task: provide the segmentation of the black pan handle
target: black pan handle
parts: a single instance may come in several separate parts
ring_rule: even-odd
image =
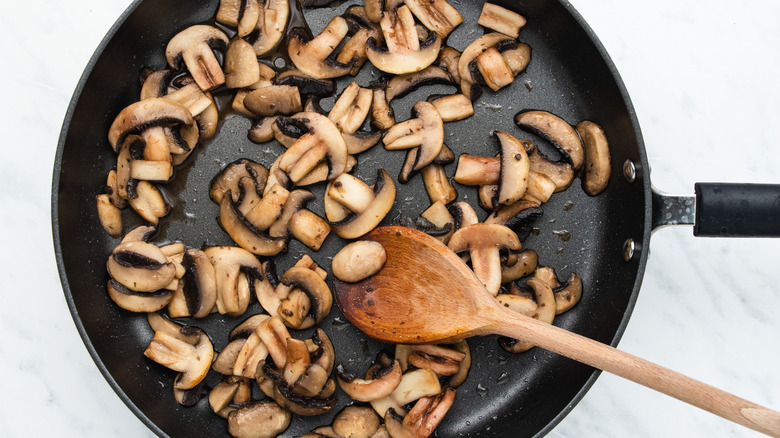
[[[717,237],[780,237],[780,185],[757,184],[695,183],[695,196],[696,202],[695,211],[694,236]]]
[[[679,196],[666,194],[653,189],[652,221],[654,230],[667,225],[693,225],[694,235],[702,237],[780,237],[780,185],[764,184],[713,183],[695,183],[695,196]]]

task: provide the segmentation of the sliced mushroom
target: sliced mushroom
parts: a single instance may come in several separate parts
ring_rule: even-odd
[[[260,80],[260,70],[254,50],[251,44],[240,38],[232,41],[228,47],[225,56],[225,66],[224,70],[225,78],[225,86],[228,88],[241,88],[250,86],[256,83]]]
[[[145,356],[158,363],[170,369],[180,373],[175,380],[174,389],[189,389],[194,387],[204,379],[210,367],[213,354],[213,346],[207,335],[198,329],[191,328],[198,331],[199,335],[195,344],[186,342],[165,332],[159,331],[155,332],[154,338],[144,352]]]
[[[556,308],[556,316],[570,309],[580,301],[582,294],[582,281],[580,277],[576,272],[572,272],[566,282],[562,284],[558,279],[554,269],[549,267],[539,267],[535,272],[534,277],[540,280],[553,290]]]
[[[523,145],[518,139],[505,132],[495,130],[495,134],[500,143],[501,170],[497,193],[494,199],[494,203],[500,205],[508,205],[520,200],[525,193],[528,186],[528,175],[531,167],[529,158]]]
[[[255,194],[259,196],[263,194],[269,174],[268,170],[264,166],[254,161],[244,158],[242,158],[231,163],[212,179],[210,186],[209,196],[214,202],[219,203],[226,194],[230,193],[236,203],[241,203],[240,195],[242,194],[241,187],[241,179],[248,178],[252,183]]]
[[[423,212],[420,216],[430,222],[434,226],[442,230],[446,229],[447,231],[440,235],[434,236],[445,244],[449,241],[449,239],[454,232],[454,218],[442,201],[436,201],[427,209]]]
[[[287,173],[293,182],[300,180],[322,161],[327,162],[329,167],[328,180],[332,181],[346,170],[348,155],[346,145],[338,129],[333,122],[323,115],[312,112],[301,112],[291,117],[293,121],[298,122],[305,126],[308,132],[300,137],[280,158],[279,168]]]
[[[450,376],[456,374],[460,368],[460,363],[464,360],[466,355],[459,351],[444,346],[434,345],[416,345],[411,347],[407,360],[409,364],[419,368],[430,369],[440,376]]]
[[[276,76],[274,83],[278,85],[285,85],[297,87],[302,97],[313,97],[322,98],[331,96],[335,91],[335,85],[332,80],[324,79],[316,79],[292,68],[283,72]]]
[[[283,285],[295,287],[301,289],[309,298],[311,305],[309,315],[313,318],[315,323],[319,323],[330,311],[333,301],[333,296],[327,284],[321,276],[311,269],[300,267],[292,267],[285,272],[281,279]]]
[[[288,225],[288,229],[292,237],[301,242],[314,251],[318,251],[331,231],[331,228],[327,221],[309,210],[299,210],[292,215]]]
[[[403,419],[403,429],[410,432],[414,437],[427,437],[433,434],[434,431],[451,407],[455,398],[456,390],[449,388],[434,396],[423,397],[416,402],[414,406]],[[388,429],[392,436],[391,422]]]
[[[185,252],[182,259],[182,266],[186,269],[183,279],[183,290],[189,314],[193,317],[198,318],[202,318],[210,314],[216,303],[217,297],[216,276],[214,268],[209,257],[201,250],[190,249]]]
[[[238,206],[231,198],[231,196],[224,196],[220,204],[218,220],[219,224],[238,245],[254,254],[268,256],[277,254],[283,250],[286,246],[286,239],[283,237],[272,237],[252,224],[240,211]]]
[[[376,433],[380,426],[380,419],[372,409],[368,407],[358,406],[348,406],[334,417],[332,425],[334,433],[340,437],[349,438],[370,438]]]
[[[378,48],[376,40],[370,38],[367,43],[366,51],[369,61],[378,69],[391,74],[404,74],[419,71],[432,64],[437,58],[441,44],[441,39],[437,33],[431,31],[426,41],[420,42],[412,13],[408,6],[404,5],[394,11],[386,11],[382,13],[380,24],[387,47],[383,49]]]
[[[254,114],[261,117],[265,117],[277,115],[289,115],[301,112],[303,110],[300,93],[297,87],[285,85],[268,85],[250,91],[245,97],[243,101],[245,108]]]
[[[414,170],[419,170],[433,162],[442,150],[444,135],[443,121],[435,107],[428,102],[420,101],[415,104],[412,119],[396,124],[386,132],[383,140],[386,150],[406,149],[419,147],[420,149],[415,163]]]
[[[602,192],[606,187],[609,181],[611,169],[611,161],[608,142],[605,134],[602,128],[594,122],[588,121],[583,121],[577,125],[576,130],[579,134],[584,146],[584,158],[585,170],[582,179],[583,189],[589,195],[594,196]]]
[[[401,378],[401,381],[389,395],[371,401],[371,405],[378,414],[384,417],[386,412],[391,408],[397,412],[402,414],[406,412],[403,406],[421,398],[438,394],[441,390],[441,385],[437,376],[433,371],[426,369],[417,369],[404,373]]]
[[[516,41],[510,37],[499,33],[488,33],[474,40],[462,53],[458,60],[458,75],[460,76],[462,93],[474,101],[481,94],[481,90],[478,80],[474,75],[477,59],[481,55],[490,48],[495,48],[500,47],[504,50],[504,46],[516,47]]]
[[[107,290],[110,298],[121,308],[129,311],[142,313],[147,312],[155,312],[164,308],[173,299],[173,291],[163,289],[155,292],[139,292],[132,290],[116,280],[112,279],[108,281]]]
[[[495,210],[485,219],[485,223],[498,224],[507,226],[517,233],[521,239],[525,238],[531,231],[534,221],[542,215],[543,211],[538,201],[532,201],[524,199],[509,205],[502,206]]]
[[[474,115],[474,109],[471,100],[461,93],[444,96],[432,96],[427,100],[434,105],[444,122],[449,122],[462,120]]]
[[[446,46],[441,48],[439,55],[437,59],[436,63],[450,74],[454,83],[459,84],[461,83],[461,79],[458,68],[459,61],[461,53],[452,47]]]
[[[421,173],[428,196],[432,203],[439,202],[447,204],[453,201],[457,198],[457,191],[450,182],[443,165],[436,164],[432,163],[422,169]]]
[[[279,435],[287,429],[292,419],[292,414],[273,401],[269,400],[263,400],[231,412],[228,416],[228,429],[231,436],[238,438],[271,438]]]
[[[175,268],[164,253],[155,245],[141,241],[132,241],[118,244],[112,252],[107,261],[107,269],[110,276],[115,280],[130,289],[137,292],[154,292],[166,287],[175,277]]]
[[[456,9],[445,0],[406,0],[405,3],[413,13],[427,29],[437,33],[439,37],[445,38],[464,20]]]
[[[454,177],[455,182],[465,185],[496,185],[500,181],[501,161],[499,157],[486,157],[474,156],[467,154],[461,154],[458,159],[458,163]]]
[[[166,58],[171,68],[180,68],[182,62],[184,63],[195,81],[202,90],[207,91],[225,83],[223,71],[212,49],[226,47],[229,42],[228,37],[218,28],[207,25],[194,25],[180,32],[171,39],[166,48]]]
[[[112,203],[110,195],[106,194],[101,194],[96,196],[97,211],[99,219],[104,230],[112,237],[117,238],[121,236],[122,230],[122,221],[120,209]]]
[[[480,222],[476,213],[471,205],[464,201],[459,201],[450,205],[448,208],[454,219],[454,229],[457,230],[466,226],[478,223]]]
[[[371,114],[371,125],[380,130],[386,130],[392,127],[395,123],[395,117],[393,108],[389,105],[389,101],[384,86],[379,86],[373,89],[373,96]]]
[[[543,281],[537,278],[530,278],[526,283],[527,286],[531,287],[534,293],[536,308],[526,315],[530,317],[552,325],[556,312],[556,305],[554,295],[549,286]],[[501,337],[499,340],[500,345],[507,351],[514,353],[520,353],[528,350],[534,346],[532,344],[514,339]]]
[[[454,82],[450,74],[443,68],[435,65],[431,65],[419,71],[395,76],[387,82],[386,95],[388,101],[404,96],[422,86],[432,84],[453,84]]]
[[[495,92],[512,83],[514,79],[514,75],[509,65],[498,50],[494,47],[490,47],[476,58],[476,66],[484,83]]]
[[[531,274],[536,269],[538,261],[538,257],[536,252],[529,249],[525,249],[517,254],[516,259],[512,265],[502,264],[502,283],[509,283]]]
[[[557,189],[557,185],[554,181],[544,174],[531,170],[529,173],[529,184],[524,199],[541,204],[547,201]]]
[[[271,316],[264,314],[256,314],[249,317],[232,329],[229,335],[229,340],[232,341],[241,339],[245,339],[254,332],[258,325]],[[264,278],[270,275],[264,272],[267,270],[266,265],[270,262],[264,262],[262,268]]]
[[[368,194],[366,183],[354,184],[349,184],[349,191],[342,190],[342,181],[350,181],[350,177],[344,177],[341,181],[337,180],[330,184],[326,191],[325,206],[325,212],[334,232],[344,239],[353,239],[361,236],[369,232],[381,222],[393,206],[396,190],[392,179],[384,169],[378,169],[377,178],[373,188],[373,193]],[[358,204],[348,201],[358,194],[362,194],[363,202]],[[339,201],[346,202],[353,205],[354,211]],[[340,200],[334,198],[331,192],[337,195]]]
[[[402,372],[400,364],[396,359],[390,366],[381,368],[373,374],[372,379],[361,379],[347,372],[341,364],[336,367],[337,381],[342,390],[353,399],[357,401],[368,402],[381,399],[390,395],[398,386],[402,379]]]
[[[209,405],[214,413],[220,414],[232,401],[239,387],[238,381],[226,381],[219,382],[209,393]]]
[[[246,37],[253,47],[257,56],[262,56],[267,54],[279,45],[284,36],[290,12],[290,7],[289,0],[266,0],[263,4],[255,30]]]
[[[575,171],[580,169],[584,161],[584,152],[582,143],[576,130],[563,119],[547,111],[535,110],[526,110],[518,113],[515,117],[515,123],[522,129],[530,131],[548,140],[552,145],[556,147],[563,156],[565,160],[571,163]]]
[[[471,259],[472,269],[477,277],[485,286],[488,291],[494,296],[498,293],[501,283],[501,271],[500,250],[520,251],[521,245],[516,234],[510,228],[500,225],[478,223],[461,228],[453,234],[447,246],[457,253],[468,251]]]
[[[228,376],[233,375],[233,371],[235,363],[247,339],[241,339],[236,339],[229,342],[217,355],[212,363],[211,369],[216,372]]]
[[[185,106],[177,102],[162,97],[160,98],[152,98],[133,103],[123,109],[114,120],[109,128],[108,139],[114,151],[119,152],[119,148],[129,135],[139,134],[152,127],[175,125],[182,125],[191,126],[194,122],[192,115]]]
[[[352,62],[346,64],[340,63],[329,57],[347,34],[349,30],[347,21],[342,17],[336,15],[328,24],[323,31],[314,38],[310,38],[305,29],[297,27],[290,30],[288,51],[290,58],[298,69],[309,76],[319,79],[335,78],[349,74],[353,66]]]
[[[526,24],[526,20],[522,15],[495,4],[489,3],[485,3],[478,19],[478,24],[487,28],[515,38],[519,36],[520,29]]]
[[[246,310],[250,300],[249,282],[262,278],[260,261],[251,253],[243,248],[224,246],[208,247],[204,252],[210,259],[215,270],[217,293],[216,307],[220,313],[235,316],[243,314]]]
[[[373,94],[372,90],[360,87],[356,82],[352,82],[344,89],[327,116],[343,134],[354,134],[363,124],[370,111],[373,98]]]

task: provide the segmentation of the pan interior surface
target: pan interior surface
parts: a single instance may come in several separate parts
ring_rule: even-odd
[[[545,212],[522,245],[538,252],[540,265],[553,266],[561,279],[576,271],[584,281],[584,297],[574,309],[556,318],[555,324],[602,342],[615,344],[621,335],[635,301],[646,258],[644,251],[627,263],[623,258],[623,244],[628,237],[645,246],[649,238],[648,217],[649,181],[640,173],[632,184],[622,176],[621,164],[630,159],[641,169],[648,168],[637,123],[619,77],[593,34],[569,5],[543,0],[503,3],[528,19],[518,40],[532,46],[532,62],[510,87],[493,94],[488,88],[474,104],[475,115],[463,121],[445,124],[445,142],[457,154],[496,155],[499,148],[491,133],[498,128],[522,139],[529,139],[551,155],[556,154],[544,140],[516,128],[512,117],[523,108],[548,110],[572,124],[588,119],[603,127],[611,144],[613,170],[607,191],[593,198],[584,193],[577,178],[570,189],[554,195],[543,207]],[[164,45],[177,32],[190,25],[211,20],[217,8],[217,1],[171,0],[162,3],[149,0],[136,3],[122,24],[115,27],[91,62],[66,116],[54,173],[53,212],[56,253],[66,296],[76,323],[97,365],[123,400],[157,434],[175,436],[228,436],[226,422],[214,415],[204,400],[192,407],[179,407],[172,394],[173,373],[142,356],[153,335],[144,315],[127,313],[116,306],[106,294],[106,258],[118,242],[102,230],[95,206],[95,196],[103,191],[106,173],[117,163],[105,136],[112,121],[123,107],[139,99],[139,72],[145,67],[164,68]],[[501,350],[495,337],[469,339],[473,363],[467,381],[457,389],[457,400],[437,431],[437,436],[532,436],[545,434],[573,407],[595,378],[593,369],[537,348],[516,356]],[[218,206],[208,199],[209,182],[228,162],[248,157],[268,167],[283,149],[277,142],[258,145],[246,139],[251,120],[229,113],[214,140],[200,146],[186,162],[177,168],[172,182],[164,186],[175,206],[170,216],[163,218],[153,242],[181,241],[194,248],[209,245],[235,245],[217,224]],[[379,351],[392,349],[362,336],[335,307],[321,325],[335,344],[337,361],[353,372],[363,373]],[[378,146],[360,155],[354,174],[365,181],[373,182],[380,167],[397,177],[405,154]],[[407,184],[397,184],[396,203],[382,225],[390,224],[402,214],[415,217],[430,205],[420,177],[415,177]],[[287,253],[275,259],[280,273],[305,253],[325,268],[345,241],[331,234],[317,253],[292,240]],[[482,5],[474,2],[453,2],[466,19],[446,41],[460,51],[484,31],[475,22]],[[182,320],[206,330],[218,352],[227,344],[227,332],[244,319],[213,315],[201,320]],[[296,418],[283,436],[297,436],[328,423],[350,400],[339,389],[339,405],[326,415]],[[406,120],[414,103],[430,95],[456,92],[452,85],[427,86],[393,102],[397,121]],[[306,10],[304,16],[315,33],[354,2],[347,2],[334,7]],[[459,199],[472,203],[482,219],[487,215],[477,204],[477,190],[458,185]],[[315,199],[308,208],[323,217],[322,186],[314,186]],[[363,86],[380,75],[367,65],[355,80]],[[124,211],[125,232],[141,222],[132,212]],[[311,330],[292,333],[299,338],[311,337]],[[245,316],[263,310],[254,302]],[[353,80],[339,79],[338,93]],[[455,163],[446,167],[448,176],[454,173]],[[332,105],[333,98],[323,100],[323,108]]]

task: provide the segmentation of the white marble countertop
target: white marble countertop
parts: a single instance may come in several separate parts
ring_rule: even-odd
[[[87,0],[39,4],[33,13],[24,2],[4,1],[0,21],[8,33],[4,43],[5,67],[1,70],[3,150],[7,153],[0,162],[0,226],[5,250],[1,252],[0,374],[4,375],[0,403],[0,436],[151,436],[151,432],[130,412],[105,382],[81,341],[64,300],[54,260],[50,220],[51,172],[61,123],[81,72],[106,31],[129,4],[129,0]],[[780,2],[764,0],[736,4],[724,0],[632,2],[613,0],[572,0],[611,54],[631,96],[642,128],[655,186],[667,192],[692,193],[694,181],[757,182],[780,183],[776,165],[780,152],[774,128],[780,126],[780,23]],[[780,409],[780,351],[776,336],[780,335],[780,271],[777,260],[780,241],[768,239],[694,239],[690,227],[663,229],[655,234],[642,292],[619,347],[766,406]],[[748,430],[611,375],[603,375],[570,415],[549,435],[555,437],[757,436]]]

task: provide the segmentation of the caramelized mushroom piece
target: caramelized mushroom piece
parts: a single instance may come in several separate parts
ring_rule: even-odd
[[[595,123],[590,121],[583,121],[577,125],[576,129],[580,136],[584,145],[585,163],[584,161],[585,169],[582,179],[582,186],[585,192],[589,195],[594,196],[602,192],[606,187],[609,181],[611,169],[611,161],[608,142],[605,134],[601,127]]]
[[[441,392],[441,385],[437,376],[433,371],[426,369],[417,369],[412,371],[408,371],[402,375],[401,381],[393,391],[389,395],[371,401],[371,405],[378,414],[384,417],[387,411],[392,408],[397,412],[403,414],[407,411],[402,407],[423,397],[435,395]]]
[[[411,11],[427,29],[437,33],[439,37],[445,38],[464,20],[459,12],[445,0],[406,0],[404,3],[408,6]]]
[[[584,152],[581,140],[576,130],[563,119],[547,111],[535,110],[520,111],[515,117],[515,123],[521,128],[532,132],[544,138],[560,151],[566,161],[571,163],[575,171],[580,169],[584,161]]]
[[[121,211],[115,204],[111,202],[111,197],[107,194],[101,194],[96,196],[96,200],[98,215],[99,219],[104,230],[112,237],[117,238],[121,236],[122,230],[122,224]]]
[[[501,283],[501,268],[500,253],[501,249],[517,251],[521,250],[521,244],[516,234],[510,228],[500,225],[478,223],[461,228],[453,234],[447,246],[457,253],[469,251],[473,271],[490,293],[494,296],[498,293]]]
[[[190,343],[162,331],[155,332],[154,338],[144,352],[145,356],[158,363],[170,369],[180,373],[175,380],[174,385],[175,389],[189,389],[194,387],[204,379],[209,369],[213,353],[213,346],[207,335],[199,329],[192,327],[189,329],[198,334],[196,343]]]
[[[404,74],[419,71],[432,64],[437,58],[441,44],[441,38],[434,32],[430,32],[426,41],[420,42],[412,13],[408,6],[404,5],[394,11],[386,11],[382,13],[380,24],[387,47],[383,49],[378,48],[376,40],[372,38],[368,40],[366,50],[369,61],[378,69],[391,74]]]
[[[225,83],[224,73],[212,49],[226,47],[229,41],[225,33],[215,27],[207,25],[194,25],[180,32],[171,39],[166,48],[166,58],[170,66],[175,69],[180,68],[182,63],[186,66],[195,81],[202,90],[207,91]]]
[[[228,416],[228,429],[231,436],[238,438],[271,438],[277,436],[283,432],[288,428],[292,418],[292,414],[273,401],[269,400],[263,400],[231,412]]]
[[[288,51],[290,58],[298,69],[309,76],[319,79],[335,78],[349,74],[353,66],[352,62],[345,64],[333,60],[330,56],[333,51],[347,34],[349,30],[347,21],[343,17],[337,16],[332,19],[321,33],[312,39],[308,36],[306,28],[294,28],[290,31]]]
[[[257,22],[255,30],[246,36],[247,39],[252,45],[257,56],[262,56],[267,54],[272,50],[277,47],[282,40],[286,29],[290,10],[289,0],[264,0]]]
[[[379,169],[377,173],[377,179],[372,190],[364,183],[348,174],[344,174],[327,187],[325,201],[325,212],[334,232],[344,239],[353,239],[361,236],[369,232],[381,222],[393,206],[396,190],[392,179],[384,169]]]
[[[164,253],[155,245],[141,241],[132,241],[118,244],[112,252],[107,261],[107,269],[110,276],[115,280],[130,289],[137,292],[154,292],[164,288],[175,278],[175,268]]]
[[[443,121],[435,107],[428,102],[420,101],[415,104],[412,119],[396,124],[386,132],[383,140],[386,150],[393,150],[415,148],[420,148],[413,170],[418,171],[433,162],[442,150],[444,137]]]
[[[487,28],[515,38],[519,36],[520,29],[526,24],[526,20],[522,15],[492,3],[484,3],[482,10],[477,22],[482,26]]]
[[[398,386],[402,379],[402,372],[400,364],[396,359],[390,366],[380,368],[374,372],[371,379],[361,379],[347,372],[341,364],[336,367],[337,381],[342,390],[353,399],[357,401],[368,402],[381,399],[390,395]]]

